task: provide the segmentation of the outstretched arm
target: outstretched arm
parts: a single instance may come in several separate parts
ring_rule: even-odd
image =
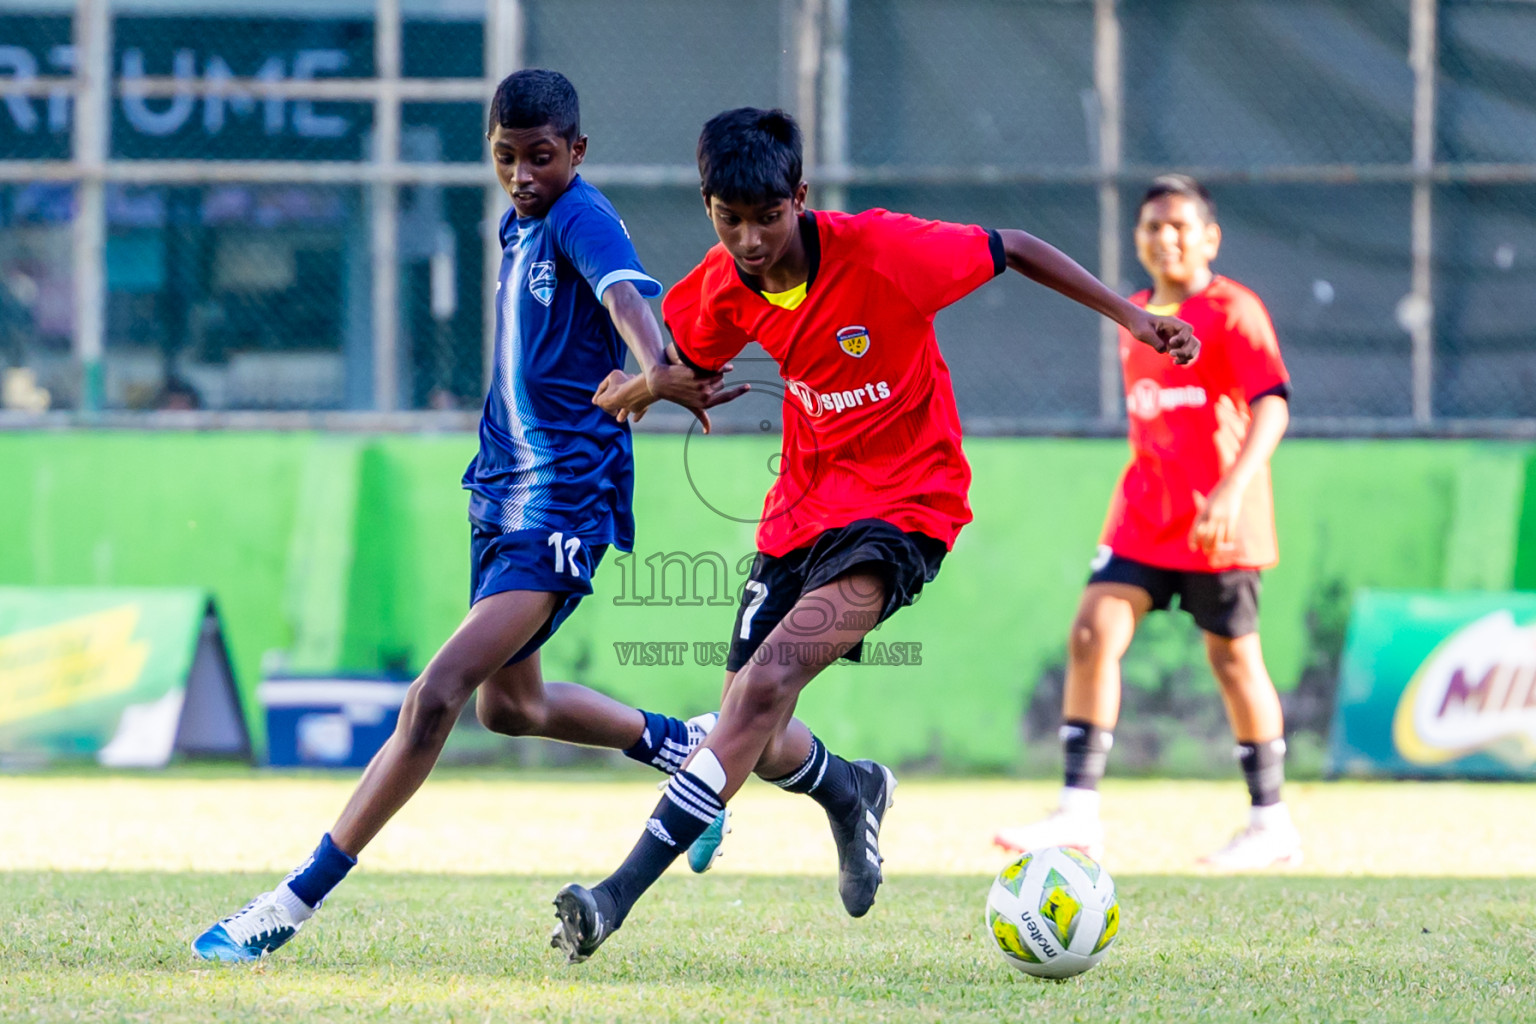
[[[668,359],[659,326],[649,305],[630,281],[621,281],[606,289],[602,300],[622,338],[635,357],[641,372],[633,377],[615,369],[600,385],[592,400],[623,422],[628,419],[639,420],[656,400],[668,400],[687,408],[701,423],[706,433],[712,428],[707,409],[738,396],[745,388],[723,390],[723,374],[732,368],[729,364],[715,374],[699,374],[676,359]]]
[[[1048,287],[1120,324],[1139,340],[1161,353],[1167,353],[1179,364],[1187,364],[1197,357],[1200,345],[1187,324],[1177,318],[1154,316],[1116,293],[1061,251],[1027,232],[1012,229],[999,231],[1009,267],[1034,281]]]

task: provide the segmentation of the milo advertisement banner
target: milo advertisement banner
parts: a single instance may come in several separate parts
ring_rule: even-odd
[[[1466,777],[1536,779],[1536,593],[1366,592],[1355,602],[1346,640],[1330,746],[1330,768],[1335,774],[1407,777]]]
[[[33,766],[57,760],[92,758],[111,766],[158,767],[177,753],[250,757],[250,745],[215,607],[207,592],[196,589],[129,589],[0,587],[0,768]]]

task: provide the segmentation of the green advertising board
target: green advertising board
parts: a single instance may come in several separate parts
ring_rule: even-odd
[[[1336,710],[1331,732],[1330,767],[1335,774],[1405,777],[1467,777],[1536,779],[1536,593],[1362,592],[1355,602],[1341,662]]]
[[[193,588],[50,588],[0,587],[0,765],[31,766],[52,761],[93,757],[105,765],[121,767],[159,767],[177,753],[250,757],[250,744],[214,605],[206,591]]]

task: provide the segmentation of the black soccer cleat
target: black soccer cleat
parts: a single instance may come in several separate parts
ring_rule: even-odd
[[[551,935],[550,947],[562,950],[570,964],[580,963],[589,958],[616,929],[601,912],[592,893],[578,884],[572,883],[563,887],[557,894],[553,902],[558,922]]]
[[[860,797],[849,816],[837,821],[828,815],[839,858],[839,894],[848,913],[855,918],[864,916],[874,903],[876,893],[883,880],[882,859],[878,845],[879,831],[886,811],[892,806],[896,779],[888,768],[869,759],[851,762],[858,775]]]

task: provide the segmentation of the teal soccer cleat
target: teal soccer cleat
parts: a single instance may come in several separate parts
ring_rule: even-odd
[[[709,870],[722,854],[722,846],[725,835],[731,832],[730,821],[731,811],[727,808],[709,825],[705,831],[687,850],[688,866],[696,873],[703,873]],[[718,713],[709,712],[687,720],[689,753],[700,745],[718,721]]]
[[[195,939],[191,947],[194,955],[203,960],[230,962],[255,962],[288,942],[305,923],[294,920],[288,909],[279,902],[274,892],[260,894],[238,912],[219,921]]]
[[[690,869],[696,873],[703,873],[709,870],[722,854],[723,837],[731,832],[730,821],[731,811],[726,807],[690,846],[687,852],[687,858]]]

